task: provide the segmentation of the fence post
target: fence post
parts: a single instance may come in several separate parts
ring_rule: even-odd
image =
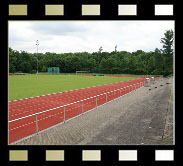
[[[121,87],[120,89],[120,98],[121,96]]]
[[[96,97],[96,108],[97,106],[97,95]]]
[[[36,132],[38,135],[38,119],[37,114],[35,115],[36,121]]]
[[[114,91],[114,100],[115,98],[115,89]]]
[[[66,108],[65,110],[65,104],[64,107],[64,124],[65,122],[65,112]]]
[[[82,114],[84,111],[84,100],[82,100]]]
[[[106,104],[107,102],[107,92],[106,94]]]

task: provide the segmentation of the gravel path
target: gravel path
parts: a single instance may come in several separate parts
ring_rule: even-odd
[[[147,144],[173,144],[173,89],[172,91],[173,83],[173,78],[164,79],[158,80],[153,84],[149,87],[144,87],[102,106],[67,122],[50,129],[16,144],[19,145],[88,145],[114,145]]]

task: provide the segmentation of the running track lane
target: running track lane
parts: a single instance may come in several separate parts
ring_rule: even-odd
[[[121,95],[129,93],[132,89],[132,85],[137,84],[133,88],[138,89],[142,81],[144,87],[144,78],[139,78],[139,79],[109,84],[98,86],[75,90],[47,95],[9,102],[9,121],[10,121],[37,113],[51,109],[54,110],[37,115],[38,124],[38,128],[36,128],[36,116],[32,116],[27,118],[12,122],[9,123],[9,142],[10,144],[14,142],[30,135],[35,134],[37,130],[41,131],[52,126],[64,121],[64,107],[58,108],[58,107],[72,103],[74,104],[65,107],[65,120],[72,118],[84,112],[85,112],[105,103],[114,99],[120,96],[120,91],[116,89],[122,88]],[[97,97],[97,103],[96,100],[96,95],[101,95]],[[82,102],[76,102],[81,100],[85,100]],[[128,86],[128,88],[123,88]]]

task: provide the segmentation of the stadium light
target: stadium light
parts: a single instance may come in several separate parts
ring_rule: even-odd
[[[38,73],[38,49],[39,41],[37,39],[36,43],[37,47],[37,75]]]

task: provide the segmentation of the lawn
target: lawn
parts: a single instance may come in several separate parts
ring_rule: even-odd
[[[22,76],[9,76],[9,101],[21,99],[38,96],[43,95],[60,92],[76,89],[85,88],[89,87],[94,86],[112,83],[130,80],[137,79],[140,77],[112,77],[92,76],[85,76],[65,75],[24,75]]]

